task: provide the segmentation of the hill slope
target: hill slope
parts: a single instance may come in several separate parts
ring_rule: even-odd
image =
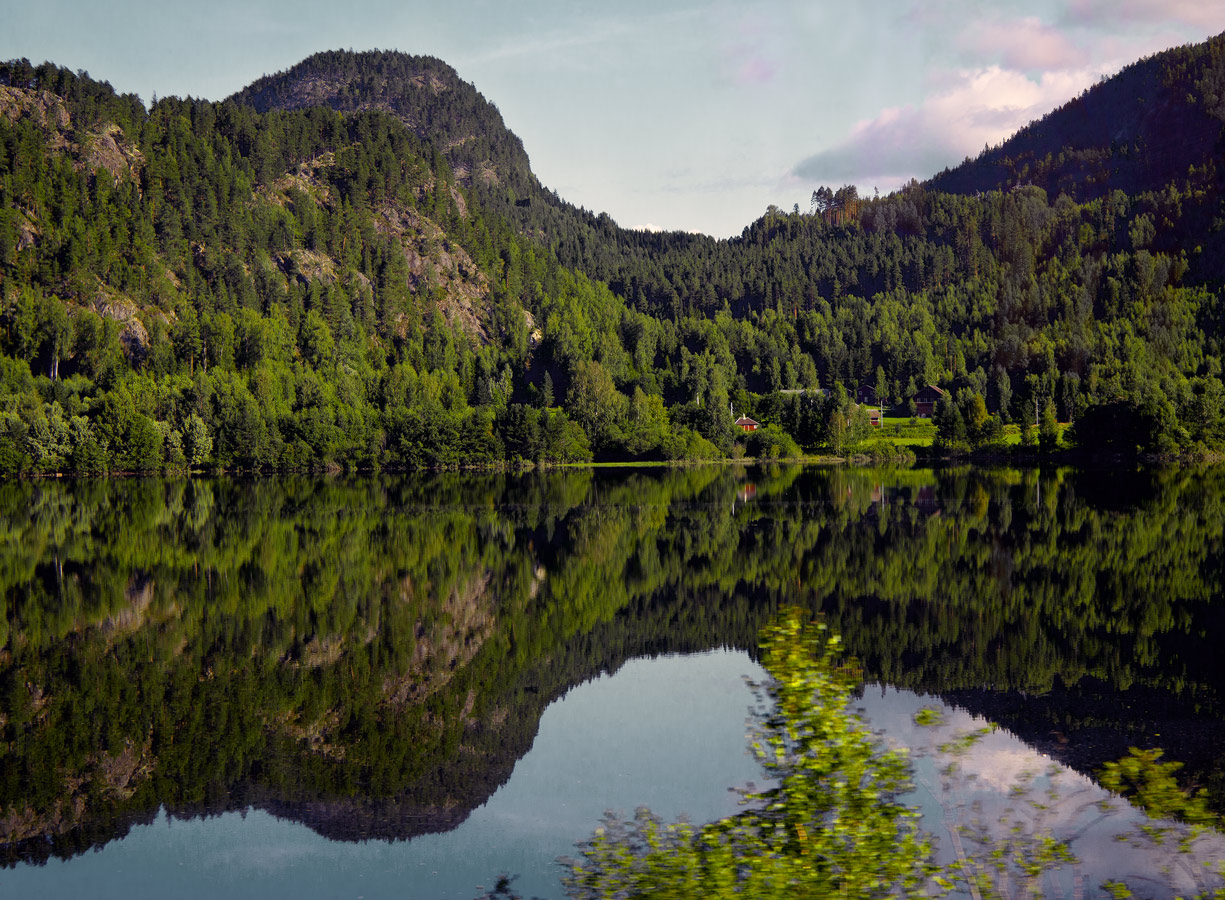
[[[498,111],[451,67],[437,58],[374,50],[365,52],[328,51],[316,54],[281,73],[263,77],[229,99],[262,112],[326,106],[343,113],[379,109],[398,117],[420,138],[428,141],[447,158],[458,182],[489,187],[507,186],[524,195],[538,188],[521,142],[505,125]]]
[[[833,216],[770,211],[733,240],[633,232],[567,204],[535,182],[524,152],[495,109],[442,62],[396,54],[320,54],[222,103],[166,98],[149,110],[84,75],[18,60],[0,68],[0,471],[123,471],[208,466],[263,469],[484,464],[518,460],[640,459],[843,450],[867,434],[866,418],[837,386],[873,385],[888,404],[905,409],[925,385],[936,384],[957,395],[942,411],[942,434],[950,445],[979,444],[998,432],[989,421],[1029,419],[1037,403],[1066,421],[1101,407],[1128,449],[1181,450],[1225,445],[1222,191],[1214,164],[1162,184],[1182,149],[1150,146],[1157,162],[1126,171],[1135,190],[1104,193],[1095,177],[1080,200],[1029,186],[966,196],[917,185],[877,201],[847,197]],[[1168,56],[1199,89],[1197,103],[1213,110],[1221,40]],[[728,406],[773,426],[748,437],[734,432]],[[1063,159],[1089,159],[1091,148],[1068,147]]]
[[[1171,182],[1212,183],[1220,174],[1225,118],[1225,38],[1225,33],[1204,43],[1175,48],[1138,61],[1023,129],[1000,145],[984,151],[977,158],[932,177],[927,186],[933,190],[956,193],[970,193],[1009,189],[1019,184],[1032,184],[1044,189],[1052,198],[1063,192],[1081,201],[1103,196],[1115,189],[1131,194],[1160,189]]]

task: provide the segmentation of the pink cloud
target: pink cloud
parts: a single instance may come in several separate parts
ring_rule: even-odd
[[[1069,18],[1073,21],[1086,24],[1108,25],[1175,21],[1199,28],[1206,28],[1215,33],[1225,28],[1225,0],[1070,0],[1068,8]]]
[[[777,72],[777,68],[773,62],[760,56],[753,56],[741,63],[735,74],[735,79],[738,84],[749,85],[766,84],[773,80]]]
[[[779,61],[782,57],[779,35],[779,24],[772,14],[757,8],[729,8],[718,20],[718,27],[727,35],[721,46],[722,56],[720,63],[723,76],[736,85],[745,86],[764,85],[774,81],[780,70]]]
[[[1012,20],[980,21],[972,24],[959,35],[958,42],[962,50],[980,55],[987,60],[1002,62],[1006,68],[1025,70],[1042,70],[1067,69],[1082,66],[1087,62],[1087,53],[1071,41],[1063,32],[1033,16]]]
[[[912,176],[923,178],[1001,141],[1095,83],[1099,72],[1087,69],[1047,72],[1035,81],[1020,72],[995,65],[977,69],[961,70],[946,78],[942,89],[918,104],[884,109],[875,117],[856,124],[846,140],[799,163],[794,174],[811,181],[897,184]]]

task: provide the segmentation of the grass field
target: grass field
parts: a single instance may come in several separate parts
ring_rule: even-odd
[[[904,417],[885,417],[883,426],[880,430],[874,429],[873,437],[885,440],[896,445],[914,448],[931,446],[935,441],[936,429],[931,420],[920,419],[913,421]],[[1005,446],[1017,446],[1022,443],[1021,428],[1019,424],[1004,425],[1003,442]],[[1069,423],[1059,423],[1059,432],[1062,440],[1064,431],[1069,427]]]
[[[931,446],[935,439],[936,431],[934,424],[929,420],[918,419],[913,423],[908,417],[893,417],[885,416],[883,428],[874,429],[874,437],[878,437],[899,446],[918,447],[924,447]]]

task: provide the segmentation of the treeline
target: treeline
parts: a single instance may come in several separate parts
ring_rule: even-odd
[[[1127,427],[1107,433],[1096,427],[1079,430],[1083,446],[1174,452],[1220,446],[1218,300],[1224,247],[1214,223],[1220,214],[1221,176],[1209,147],[1222,134],[1219,89],[1223,40],[1174,49],[1139,63],[1024,132],[1027,144],[1006,152],[1042,156],[1051,193],[1023,185],[1035,177],[1021,167],[984,196],[955,196],[917,186],[882,200],[858,198],[853,188],[817,190],[810,215],[773,210],[730,242],[692,235],[624,231],[609,218],[572,207],[538,186],[474,180],[472,188],[485,204],[552,248],[564,264],[605,281],[634,308],[662,321],[713,320],[726,310],[740,328],[721,327],[732,355],[728,381],[747,393],[867,384],[886,378],[881,399],[899,411],[929,382],[982,398],[1002,423],[1029,419],[1052,402],[1059,421],[1069,421],[1100,405],[1127,411]],[[362,80],[347,76],[361,54],[336,61],[332,77],[346,84],[346,104],[386,104],[405,113],[439,110],[440,97],[453,93],[482,98],[452,74],[445,91],[394,99],[383,70],[435,72],[433,60],[379,53]],[[1123,119],[1145,130],[1130,147],[1107,146],[1129,195],[1076,168],[1105,125]],[[519,171],[525,162],[492,105],[471,102],[461,130],[503,141],[508,170]],[[1172,121],[1157,132],[1142,110],[1156,96],[1177,96]],[[326,54],[267,81],[288,94],[306,66],[317,79]],[[803,447],[828,446],[824,441],[795,435]],[[1055,198],[1063,187],[1090,203]],[[1086,102],[1095,110],[1087,121],[1080,111]]]
[[[18,61],[0,67],[10,112],[0,119],[0,472],[408,467],[845,452],[867,433],[849,392],[866,383],[894,410],[912,410],[915,394],[931,383],[949,389],[966,411],[978,399],[1001,425],[1049,405],[1057,419],[1106,423],[1075,431],[1085,446],[1168,452],[1218,449],[1225,441],[1220,372],[1220,295],[1199,262],[1221,199],[1215,171],[1190,172],[1185,182],[1131,197],[1118,192],[1081,204],[1031,188],[970,198],[929,192],[916,185],[888,198],[842,203],[842,217],[772,210],[735,240],[625,232],[608,220],[473,174],[471,158],[458,178],[446,152],[406,125],[412,104],[343,114],[271,82],[260,86],[267,113],[230,101],[161,100],[150,110],[83,75]],[[396,83],[432,100],[431,116],[459,116],[448,133],[495,125],[442,64],[416,77],[393,53],[367,87],[385,100]],[[315,76],[335,63],[346,105],[365,98],[342,54],[315,60]],[[771,426],[749,438],[731,427],[742,412]],[[515,164],[514,147],[498,143],[496,167]]]
[[[583,461],[596,456],[658,459],[726,454],[734,449],[729,410],[734,368],[714,356],[709,322],[672,323],[633,313],[603,285],[567,269],[460,189],[446,160],[384,112],[345,117],[323,108],[263,115],[232,103],[161,100],[146,117],[115,99],[131,123],[111,133],[112,109],[95,101],[106,93],[83,76],[11,63],[3,74],[26,104],[26,116],[0,121],[3,291],[0,373],[0,468],[7,472],[140,471],[218,466],[229,469],[479,465],[515,460]],[[133,165],[113,172],[90,156],[101,135],[114,137]]]

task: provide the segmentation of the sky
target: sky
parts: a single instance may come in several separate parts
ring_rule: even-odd
[[[508,126],[521,137],[541,182],[575,204],[607,213],[625,227],[697,231],[724,237],[737,234],[771,205],[806,208],[815,187],[856,184],[862,193],[889,192],[915,177],[922,180],[994,144],[1141,56],[1225,32],[1225,0],[860,0],[774,0],[731,2],[544,0],[327,0],[37,0],[0,0],[0,59],[50,60],[142,96],[190,96],[221,100],[264,74],[282,70],[325,48],[390,49],[442,58],[499,108]]]

